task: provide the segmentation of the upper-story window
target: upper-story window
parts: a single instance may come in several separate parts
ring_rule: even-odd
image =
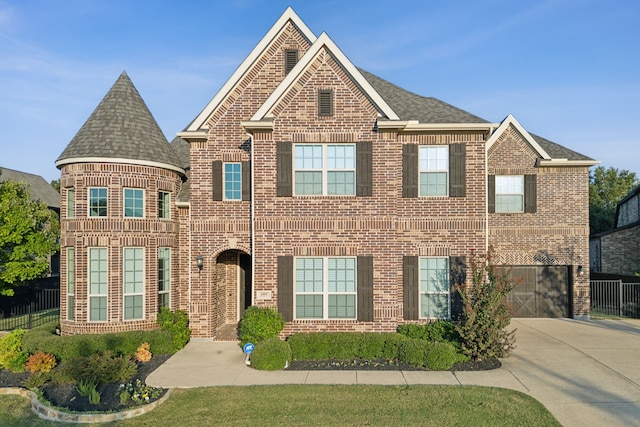
[[[449,154],[449,146],[420,146],[419,153],[419,168],[420,172],[419,191],[420,196],[448,196]]]
[[[73,188],[68,188],[67,191],[66,205],[67,211],[67,218],[71,218],[75,216],[75,189]]]
[[[296,144],[294,148],[294,186],[296,195],[355,195],[356,173],[356,144]]]
[[[285,74],[288,74],[294,67],[297,64],[298,60],[298,50],[294,49],[286,49],[284,52],[284,58],[285,62],[284,66],[285,70]]]
[[[224,171],[223,175],[224,183],[224,200],[242,200],[242,166],[240,162],[236,162],[234,163],[224,163]]]
[[[107,188],[89,188],[89,216],[94,217],[106,217],[107,215],[108,193]]]
[[[140,189],[126,188],[124,190],[124,217],[140,218],[144,217],[144,190]]]
[[[495,207],[496,212],[524,212],[524,175],[497,175],[495,178]]]
[[[158,217],[161,219],[170,219],[170,192],[160,191],[158,193]]]

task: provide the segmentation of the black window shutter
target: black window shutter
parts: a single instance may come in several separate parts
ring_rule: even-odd
[[[419,273],[418,256],[403,256],[403,304],[404,320],[419,320]]]
[[[277,142],[276,147],[276,161],[277,187],[276,195],[280,197],[288,197],[292,196],[292,144],[289,142]]]
[[[356,145],[356,196],[360,196],[365,197],[372,196],[372,142],[358,142]]]
[[[278,285],[278,310],[282,315],[284,320],[288,322],[293,320],[293,256],[278,256],[277,260],[278,266],[278,275],[277,279]]]
[[[373,256],[357,256],[357,307],[358,311],[357,316],[357,321],[369,322],[373,321]]]
[[[524,198],[524,211],[527,213],[533,213],[537,212],[537,175],[525,175],[524,178],[525,189]]]
[[[450,280],[451,284],[450,288],[451,302],[451,316],[452,320],[459,320],[462,314],[463,308],[462,300],[459,292],[456,287],[463,284],[466,282],[466,257],[450,257]]]
[[[251,189],[250,172],[251,174],[250,167],[250,162],[248,161],[241,162],[242,190],[242,201],[251,201]]]
[[[419,160],[418,155],[418,145],[414,144],[405,144],[403,147],[403,166],[402,164],[403,181],[402,198],[418,198],[418,183],[419,177],[418,164]]]
[[[451,197],[465,197],[466,195],[466,149],[466,144],[453,144],[449,146],[449,178],[450,182],[449,195]]]
[[[487,193],[488,211],[490,213],[495,213],[495,201],[496,197],[495,190],[495,175],[490,175],[489,174],[487,183],[488,185]]]
[[[213,183],[212,187],[213,195],[213,201],[223,201],[223,184],[222,165],[222,161],[213,161],[212,166],[212,175]]]
[[[285,75],[289,73],[294,67],[297,64],[298,60],[298,50],[292,49],[286,49],[285,52]]]
[[[333,116],[333,90],[318,90],[318,116]]]

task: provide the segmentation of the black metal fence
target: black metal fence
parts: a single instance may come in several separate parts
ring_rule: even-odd
[[[59,317],[60,309],[60,288],[32,288],[26,292],[22,292],[18,295],[10,297],[2,297],[0,301],[0,330],[11,330],[19,328],[24,329],[30,329],[48,322],[55,318]]]

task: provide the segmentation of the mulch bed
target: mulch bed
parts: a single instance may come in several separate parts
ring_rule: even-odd
[[[121,404],[119,394],[120,383],[101,384],[96,388],[100,395],[100,403],[95,405],[89,403],[88,398],[80,395],[75,385],[46,383],[41,389],[45,398],[52,406],[72,412],[117,412],[129,409],[140,405],[130,399],[125,405]],[[138,371],[136,375],[126,381],[126,383],[139,379],[144,383],[146,377],[168,359],[171,355],[154,355],[150,361],[145,363],[138,362]],[[31,374],[27,372],[19,373],[13,373],[9,371],[0,369],[0,387],[24,387],[24,381],[28,379]],[[150,403],[161,398],[167,391],[163,389],[159,396],[144,403]]]

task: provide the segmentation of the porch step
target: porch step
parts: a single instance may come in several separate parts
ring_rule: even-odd
[[[216,331],[216,335],[213,341],[224,342],[235,342],[239,341],[238,334],[238,327],[237,322],[233,324],[226,324],[221,327]]]

